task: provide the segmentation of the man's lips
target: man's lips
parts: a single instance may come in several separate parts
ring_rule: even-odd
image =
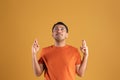
[[[56,36],[63,36],[63,34],[56,34]]]

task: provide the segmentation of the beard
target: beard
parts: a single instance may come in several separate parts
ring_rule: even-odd
[[[55,39],[57,42],[61,42],[65,40],[65,39],[60,38],[55,38]]]
[[[61,34],[56,34],[55,39],[57,42],[61,42],[65,40],[64,36]]]

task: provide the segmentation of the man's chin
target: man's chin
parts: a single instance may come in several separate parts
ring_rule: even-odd
[[[54,39],[58,42],[61,42],[65,40],[66,39],[62,39],[58,38],[59,39]]]

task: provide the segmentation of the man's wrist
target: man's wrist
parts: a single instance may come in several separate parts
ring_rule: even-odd
[[[34,53],[32,53],[32,57],[35,58],[36,56],[36,54]]]
[[[83,55],[84,58],[88,58],[89,55],[87,54],[89,53]]]

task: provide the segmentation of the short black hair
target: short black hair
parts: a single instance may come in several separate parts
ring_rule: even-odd
[[[66,25],[62,22],[58,22],[54,24],[52,28],[52,33],[54,28],[56,25],[61,25],[65,26],[67,32],[68,34],[68,29],[67,25]]]

